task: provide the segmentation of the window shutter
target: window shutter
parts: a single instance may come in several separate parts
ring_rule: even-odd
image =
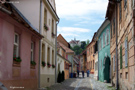
[[[128,49],[127,44],[127,37],[125,40],[125,67],[127,67],[128,58],[128,54],[127,47]]]
[[[122,69],[122,45],[120,48],[120,69]]]
[[[114,54],[113,61],[113,71],[115,71],[115,56]]]

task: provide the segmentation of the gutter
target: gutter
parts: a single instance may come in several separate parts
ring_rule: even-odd
[[[57,23],[56,21],[56,29],[55,42],[55,66],[56,64],[55,73],[55,83],[57,83],[57,27],[59,23],[59,19]]]
[[[40,39],[39,44],[39,64],[38,77],[38,88],[42,87],[40,85],[40,72],[41,60],[41,50],[42,48],[41,47],[42,43]],[[40,19],[39,24],[40,24],[39,28],[39,32],[41,35],[41,31],[42,23],[41,25],[42,21],[42,0],[40,0],[40,10],[39,15],[40,13]]]

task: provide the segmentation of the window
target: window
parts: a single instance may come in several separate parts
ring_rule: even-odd
[[[128,39],[126,37],[125,42],[125,67],[129,66],[128,65]]]
[[[42,44],[42,61],[46,60],[45,59],[45,44]]]
[[[47,11],[44,7],[44,24],[48,25],[47,24]]]
[[[89,56],[90,54],[90,47],[89,49]]]
[[[106,43],[108,46],[109,42],[109,29],[107,29],[106,34]]]
[[[54,64],[54,50],[52,50],[52,64]]]
[[[94,68],[94,59],[93,61],[93,70]]]
[[[48,46],[47,55],[47,63],[50,63],[50,48]]]
[[[113,71],[115,71],[115,54],[113,57]]]
[[[99,52],[101,49],[101,37],[99,40]]]
[[[101,61],[101,71],[102,69],[102,59]]]
[[[113,20],[113,35],[115,35],[115,17]]]
[[[34,61],[34,44],[35,43],[31,42],[31,61]]]
[[[120,69],[122,69],[122,45],[120,48]]]
[[[103,33],[103,47],[105,47],[105,33]]]
[[[126,10],[127,6],[127,0],[124,0],[124,7]]]
[[[19,57],[19,35],[16,33],[15,32],[14,39],[14,48],[13,53],[15,57]]]
[[[119,21],[121,21],[122,17],[122,8],[121,3],[120,1],[119,8]]]
[[[54,35],[54,20],[52,18],[52,32]]]
[[[113,31],[112,27],[112,23],[111,26],[111,40],[112,38],[112,29]]]

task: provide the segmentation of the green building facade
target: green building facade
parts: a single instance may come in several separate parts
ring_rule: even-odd
[[[110,52],[110,22],[107,20],[105,20],[99,29],[97,33],[98,47],[98,68],[99,66],[98,71],[98,76],[99,80],[103,82],[108,82],[109,84],[110,80],[110,74],[111,76],[110,72],[111,68],[110,65],[111,67]]]

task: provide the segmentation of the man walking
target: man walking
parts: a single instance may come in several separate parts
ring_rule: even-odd
[[[84,71],[82,69],[82,75],[84,79]]]
[[[79,78],[79,70],[77,68],[77,72]]]
[[[89,77],[89,73],[90,73],[89,69],[87,69],[87,77]]]

